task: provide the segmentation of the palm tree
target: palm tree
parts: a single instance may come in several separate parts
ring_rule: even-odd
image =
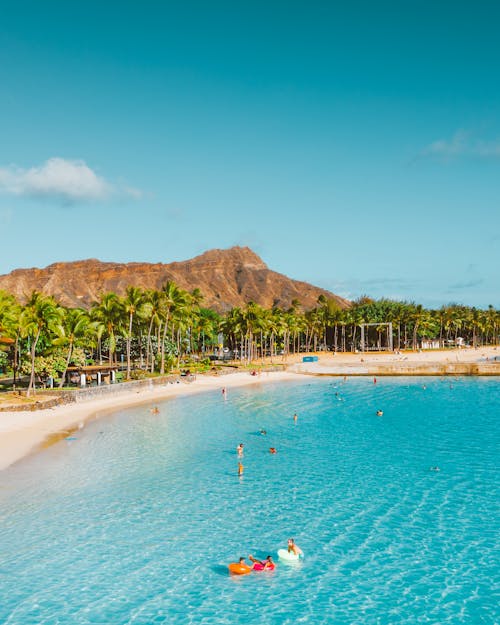
[[[99,340],[100,340],[103,334],[107,336],[109,343],[109,365],[113,366],[113,357],[116,350],[116,343],[117,335],[120,335],[123,331],[124,306],[120,298],[112,291],[101,296],[100,302],[95,302],[91,310],[91,319],[97,322],[96,326]]]
[[[165,370],[165,355],[167,332],[169,328],[169,323],[174,310],[178,312],[188,305],[188,293],[182,290],[172,281],[167,281],[162,290],[162,298],[160,316],[162,318],[163,328],[160,351],[161,355],[160,374],[164,374]],[[172,332],[172,340],[173,338],[173,330]]]
[[[54,345],[67,347],[68,350],[66,359],[65,368],[62,374],[59,384],[59,388],[62,388],[64,384],[67,370],[70,364],[75,344],[85,341],[89,336],[92,326],[89,315],[85,310],[78,308],[65,310],[61,325],[57,328],[58,337],[52,341]]]
[[[155,358],[152,341],[152,335],[153,327],[159,328],[161,323],[160,315],[162,304],[162,293],[156,290],[148,290],[145,294],[145,300],[142,309],[145,318],[149,320],[146,345],[146,370],[150,370],[151,374],[154,372]],[[158,350],[159,344],[159,340],[156,343]]]
[[[30,379],[27,394],[28,397],[35,384],[35,366],[36,348],[42,332],[50,333],[60,327],[62,314],[62,310],[52,297],[46,296],[36,291],[33,291],[21,314],[21,331],[22,335],[29,338],[31,343],[30,349],[31,365]]]
[[[126,353],[127,363],[126,380],[130,379],[131,367],[131,348],[132,332],[134,316],[136,313],[140,316],[145,300],[144,291],[138,287],[130,286],[126,288],[126,294],[123,300],[124,311],[128,314],[128,330],[126,334]]]
[[[21,311],[21,307],[14,296],[4,291],[0,291],[0,350],[8,352],[12,344],[14,349],[13,358],[14,386],[17,372],[17,364],[19,337],[19,320]]]

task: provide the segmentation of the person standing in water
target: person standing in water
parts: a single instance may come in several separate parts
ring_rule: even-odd
[[[238,462],[238,476],[240,477],[242,476],[244,471],[244,467],[241,462]]]
[[[243,443],[240,443],[236,448],[238,456],[241,457],[243,456]]]
[[[297,423],[297,419],[298,419],[297,413],[294,413],[293,418],[295,424]]]

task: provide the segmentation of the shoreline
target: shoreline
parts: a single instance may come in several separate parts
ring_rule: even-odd
[[[252,377],[248,370],[222,375],[198,375],[194,381],[164,384],[138,389],[125,390],[119,393],[56,406],[35,411],[0,411],[0,471],[29,455],[64,438],[74,431],[82,428],[89,421],[119,409],[142,404],[150,404],[170,398],[212,391],[272,382],[291,381],[312,376],[421,376],[472,375],[500,376],[500,347],[486,347],[477,349],[462,349],[422,352],[386,353],[319,353],[317,362],[302,363],[303,354],[293,355],[279,363],[286,366],[286,371],[268,371]],[[267,357],[262,364],[272,364]]]
[[[108,397],[101,397],[75,403],[69,403],[36,411],[8,411],[0,412],[0,471],[64,438],[73,432],[84,427],[87,422],[113,412],[121,408],[151,404],[171,398],[213,391],[221,392],[223,387],[227,389],[275,382],[290,381],[303,377],[299,374],[286,372],[265,372],[257,376],[252,376],[246,371],[233,373],[222,376],[198,376],[194,381],[163,385],[140,390],[132,390]]]

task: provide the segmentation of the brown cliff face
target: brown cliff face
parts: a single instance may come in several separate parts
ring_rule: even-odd
[[[0,288],[15,295],[21,303],[34,289],[53,296],[63,305],[87,307],[104,293],[111,291],[123,296],[128,286],[160,290],[167,280],[173,280],[180,288],[190,291],[199,288],[204,297],[202,305],[223,312],[235,306],[243,306],[251,300],[267,308],[278,306],[284,309],[290,307],[292,300],[297,299],[305,309],[313,308],[321,294],[333,299],[343,308],[349,305],[348,301],[327,291],[304,282],[296,281],[267,268],[266,264],[250,248],[234,247],[227,250],[211,250],[190,260],[168,264],[156,263],[107,263],[94,259],[71,262],[59,262],[42,269],[18,269],[0,277]]]

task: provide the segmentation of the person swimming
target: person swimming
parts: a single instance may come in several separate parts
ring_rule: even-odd
[[[259,560],[255,558],[251,555],[249,555],[248,558],[252,563],[252,569],[257,570],[272,570],[275,568],[275,564],[272,559],[272,558],[269,554],[265,560]]]
[[[267,435],[267,431],[265,429],[261,429],[260,432],[261,435]]]
[[[379,409],[378,411],[377,409],[376,415],[379,416],[383,416],[383,411]]]
[[[269,450],[271,454],[276,454],[277,452],[276,448],[272,447],[270,447]]]
[[[295,543],[294,539],[290,538],[289,540],[288,538],[288,545],[287,547],[288,553],[293,553],[298,556],[303,555],[303,553],[301,549]]]

